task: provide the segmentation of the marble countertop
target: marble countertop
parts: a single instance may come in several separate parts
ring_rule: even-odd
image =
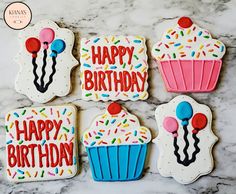
[[[210,174],[201,178],[192,184],[182,185],[170,178],[165,178],[159,175],[156,165],[157,161],[157,150],[154,144],[150,146],[151,150],[148,156],[144,176],[141,180],[130,182],[94,182],[92,179],[86,154],[80,143],[80,173],[72,179],[53,181],[14,184],[6,181],[5,170],[5,143],[4,116],[7,111],[20,107],[40,105],[30,101],[26,96],[16,93],[14,86],[14,81],[19,68],[13,59],[19,48],[16,36],[18,31],[10,29],[4,22],[2,16],[4,9],[11,1],[3,0],[0,4],[0,51],[1,55],[0,68],[0,122],[1,126],[0,135],[0,193],[14,194],[19,193],[25,194],[29,193],[42,194],[108,193],[138,194],[159,193],[235,193],[236,189],[236,121],[235,117],[236,109],[236,27],[235,23],[236,11],[236,0],[219,0],[215,1],[209,0],[198,1],[194,0],[185,1],[169,0],[161,1],[147,0],[143,1],[125,0],[100,1],[92,0],[76,0],[66,1],[60,0],[54,1],[50,0],[44,1],[24,1],[31,8],[33,15],[32,24],[42,19],[50,19],[56,21],[60,26],[70,28],[76,35],[76,42],[73,55],[78,59],[78,42],[80,37],[89,37],[94,35],[113,34],[123,34],[142,35],[146,37],[149,50],[154,43],[159,40],[163,31],[175,22],[178,17],[185,15],[189,16],[201,26],[209,30],[217,38],[224,42],[227,47],[227,52],[224,58],[223,65],[217,89],[213,93],[197,94],[189,94],[201,103],[208,104],[213,112],[213,127],[216,134],[220,139],[214,149],[215,167],[214,171]],[[157,134],[157,127],[154,116],[154,111],[159,104],[167,102],[178,94],[166,92],[162,79],[154,61],[150,59],[149,84],[149,99],[145,101],[133,102],[129,101],[121,103],[140,118],[142,124],[151,129],[154,138]],[[97,102],[86,102],[81,100],[79,73],[79,67],[72,72],[73,89],[70,95],[62,98],[58,98],[47,104],[51,105],[71,102],[79,108],[79,129],[80,135],[88,127],[91,119],[104,109],[107,103]]]

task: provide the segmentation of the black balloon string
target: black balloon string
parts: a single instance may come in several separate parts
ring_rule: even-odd
[[[47,63],[46,58],[47,60],[47,49],[44,49],[43,54],[44,52],[43,60],[42,73],[40,81],[41,81],[41,85],[43,88],[44,84],[44,78],[46,74],[45,68],[46,68]]]
[[[191,163],[195,162],[197,154],[200,152],[200,148],[198,147],[198,143],[200,142],[199,138],[198,138],[196,133],[193,133],[192,136],[193,140],[194,138],[194,143],[193,145],[195,149],[192,154],[191,160],[190,158],[189,160],[189,155],[187,151],[188,151],[189,146],[189,142],[187,136],[188,136],[188,132],[187,125],[183,125],[184,132],[184,136],[183,136],[185,143],[185,145],[183,151],[184,156],[185,156],[183,160],[181,160],[181,157],[178,151],[179,151],[179,147],[177,142],[177,138],[179,137],[174,137],[173,145],[174,147],[174,153],[177,159],[177,162],[185,166],[189,166]]]
[[[194,133],[193,132],[192,136],[194,140],[194,144],[195,150],[192,155],[192,158],[188,161],[191,163],[195,161],[196,160],[196,156],[200,151],[200,147],[199,149],[198,144],[200,141],[199,139],[196,135],[198,134]]]
[[[37,73],[37,70],[38,66],[36,62],[36,57],[33,57],[32,60],[33,68],[34,80],[34,84],[38,91],[42,93],[45,93],[48,89],[49,85],[53,82],[53,77],[56,72],[56,58],[54,55],[52,58],[52,71],[50,75],[49,74],[49,79],[47,83],[44,82],[44,80],[46,73],[46,69],[45,71],[47,64],[47,49],[44,49],[43,52],[43,58],[42,73],[40,79],[40,85],[38,82],[39,77]],[[56,54],[57,54],[55,50],[54,52]]]
[[[56,57],[53,56],[52,59],[53,62],[52,67],[52,73],[50,74],[48,83],[45,85],[45,90],[47,90],[49,86],[53,81],[53,77],[56,72],[56,67],[55,69],[56,65]]]
[[[183,159],[187,161],[189,157],[188,152],[187,151],[189,146],[189,142],[187,136],[188,136],[188,132],[187,125],[183,125],[184,133],[184,137],[183,137],[185,142],[185,146],[184,147],[183,152],[185,156],[185,159]]]
[[[41,86],[39,85],[37,81],[38,81],[39,76],[37,74],[37,68],[38,66],[36,62],[36,57],[33,57],[32,59],[33,69],[33,73],[35,78],[34,79],[34,85],[36,86],[37,90],[41,91],[39,90],[41,90]]]

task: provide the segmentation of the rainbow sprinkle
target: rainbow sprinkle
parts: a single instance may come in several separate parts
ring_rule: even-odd
[[[107,79],[109,75],[105,75],[104,85],[94,84],[93,89],[88,89],[88,88],[85,82],[85,71],[87,72],[92,71],[93,75],[92,79],[95,79],[95,75],[97,80],[93,83],[98,82],[99,79],[102,79],[101,75],[95,74],[102,70],[104,72],[111,72],[110,76],[114,77],[113,72],[119,73],[124,71],[137,74],[139,71],[142,75],[148,73],[148,66],[146,52],[145,38],[141,36],[103,36],[99,37],[94,37],[90,39],[83,39],[81,43],[80,55],[81,67],[81,71],[80,75],[81,81],[82,99],[90,99],[96,101],[102,100],[106,101],[112,99],[112,100],[121,99],[123,100],[130,99],[134,101],[141,99],[142,100],[147,99],[148,95],[142,97],[141,93],[146,92],[146,85],[145,87],[145,91],[137,91],[136,86],[133,92],[131,88],[127,91],[123,92],[118,83],[118,90],[115,89],[115,86],[111,85],[109,87]],[[92,56],[92,46],[96,47],[100,46],[101,50],[106,45],[110,56],[110,47],[115,45],[116,47],[123,46],[127,47],[127,45],[130,47],[134,47],[134,51],[133,49],[131,64],[127,62],[129,61],[125,55],[122,59],[118,56],[115,56],[114,65],[113,63],[109,64],[110,61],[106,58],[103,62],[103,58],[100,62],[96,60],[94,65],[94,60]],[[140,94],[136,98],[132,97],[137,94],[136,93]],[[147,77],[144,84],[147,85]],[[97,90],[99,86],[101,89]],[[124,54],[127,55],[127,53]],[[141,78],[137,77],[139,79]]]
[[[75,117],[69,117],[73,114],[74,108],[71,108],[71,106],[57,106],[53,107],[49,107],[18,109],[13,112],[8,113],[6,117],[5,131],[7,136],[6,145],[12,144],[22,146],[29,145],[30,142],[25,140],[23,136],[19,137],[22,139],[18,140],[16,139],[15,124],[15,120],[19,120],[21,122],[23,120],[27,122],[32,119],[39,120],[43,120],[52,119],[50,115],[54,115],[54,119],[62,120],[63,125],[59,131],[56,144],[60,145],[59,144],[60,142],[65,143],[76,142],[75,135],[75,127],[74,129],[75,121]],[[9,168],[9,165],[7,168],[7,175],[10,179],[21,180],[27,179],[27,180],[39,178],[43,180],[48,178],[49,176],[53,177],[57,176],[63,176],[67,177],[71,175],[74,171],[73,169],[69,168],[63,163],[62,167],[59,166],[59,164],[50,172],[45,166],[39,171],[35,171],[35,168],[27,167],[23,167],[19,168],[16,166]],[[47,141],[46,139],[38,140],[34,139],[37,145],[44,146],[54,142],[52,130],[50,133],[51,140]],[[75,155],[73,155],[73,165],[77,165],[77,160]],[[59,168],[65,168],[60,171],[61,174],[59,175]],[[102,136],[104,134],[100,132],[98,135]],[[35,161],[36,169],[38,164]],[[20,122],[20,126],[23,124]]]
[[[161,41],[154,45],[153,56],[158,60],[163,60],[182,59],[180,60],[201,59],[210,60],[220,59],[223,57],[225,50],[225,46],[219,41],[211,38],[211,36],[209,32],[200,28],[196,25],[194,23],[191,27],[187,28],[180,28],[179,26],[173,29],[168,29],[164,35]],[[212,55],[211,52],[215,52]]]

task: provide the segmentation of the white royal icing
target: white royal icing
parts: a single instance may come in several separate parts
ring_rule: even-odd
[[[76,117],[76,108],[71,105],[65,105],[61,106],[50,106],[31,108],[23,108],[14,110],[7,113],[5,118],[6,140],[6,154],[7,164],[6,169],[7,177],[10,181],[15,182],[40,181],[45,180],[53,180],[73,177],[77,173],[78,159],[77,140]],[[42,166],[39,165],[42,161]],[[35,162],[33,164],[33,157]],[[47,160],[49,165],[47,167]],[[41,152],[44,156],[40,155]],[[19,152],[17,150],[19,146]]]
[[[57,96],[65,96],[69,93],[71,89],[70,76],[71,71],[79,62],[73,57],[72,52],[74,41],[74,36],[73,32],[68,29],[64,28],[59,28],[57,24],[52,21],[48,20],[42,20],[33,26],[25,28],[20,32],[18,37],[20,44],[21,48],[15,59],[20,66],[20,70],[18,74],[17,78],[15,82],[15,87],[17,92],[24,94],[32,100],[38,102],[43,103],[47,102],[51,100]],[[53,76],[53,82],[49,86],[46,92],[42,93],[35,87],[34,80],[35,78],[33,73],[32,56],[26,49],[25,43],[28,38],[32,37],[39,38],[40,31],[45,28],[50,28],[54,30],[55,34],[55,39],[62,39],[65,43],[65,50],[61,53],[57,55],[56,60],[57,61],[56,68],[56,72]],[[36,62],[38,66],[37,71],[38,77],[39,75],[38,83],[40,83],[40,78],[42,74],[43,56],[43,43],[40,50],[37,54]],[[47,59],[46,74],[44,78],[45,83],[49,80],[49,76],[52,71],[52,58],[49,56],[51,52],[50,45],[49,43],[49,47],[47,53]]]
[[[159,152],[157,164],[158,170],[162,176],[167,177],[173,177],[177,181],[183,184],[188,184],[193,182],[199,178],[200,176],[208,174],[212,171],[214,164],[212,153],[212,149],[214,145],[218,139],[212,131],[212,115],[211,111],[209,107],[205,105],[197,103],[196,101],[189,97],[184,95],[180,95],[171,100],[169,103],[158,106],[155,112],[155,115],[158,127],[159,132],[157,137],[153,141],[158,147]],[[163,122],[166,117],[171,117],[176,118],[179,124],[177,142],[179,149],[178,151],[181,157],[181,161],[184,158],[183,149],[186,143],[183,138],[184,132],[182,127],[181,122],[176,116],[176,106],[183,101],[187,101],[192,105],[193,111],[193,115],[196,113],[202,113],[206,115],[207,119],[207,124],[205,128],[197,133],[197,137],[198,137],[200,141],[198,144],[200,151],[196,156],[196,160],[188,166],[185,166],[177,162],[174,152],[173,139],[174,139],[173,135],[165,130],[163,126]],[[192,137],[192,132],[193,128],[190,121],[193,117],[189,120],[189,124],[187,127],[189,132],[188,137],[189,144],[188,153],[190,158],[195,149],[194,146],[194,141]]]
[[[147,81],[148,75],[148,68],[146,51],[145,38],[141,36],[104,36],[88,38],[82,38],[81,41],[80,55],[81,69],[81,76],[80,74],[81,79],[82,99],[87,100],[99,101],[100,100],[104,101],[121,99],[122,100],[130,100],[134,101],[139,100],[143,100],[147,99],[148,95],[147,91],[148,85]],[[116,51],[112,54],[112,47],[120,48],[119,47],[129,48],[123,51],[126,52],[122,56],[114,54]],[[93,59],[94,53],[98,54],[98,47],[102,48],[101,49],[101,61],[100,63],[97,57],[94,62]],[[102,84],[98,81],[99,79],[99,75],[94,75],[99,72],[106,73],[101,77],[105,76],[104,84]],[[105,51],[104,52],[104,47],[107,47],[108,57],[105,57],[105,62],[103,59]],[[91,77],[92,75],[92,81],[85,81],[85,77]],[[122,81],[122,87],[120,83],[116,84],[115,79],[118,79]],[[92,47],[94,46],[94,51],[96,52],[92,52]],[[130,51],[133,46],[133,52]],[[110,82],[108,77],[111,77]],[[88,72],[92,74],[89,76]],[[94,85],[90,88],[91,84]],[[126,74],[122,74],[125,72],[126,70]],[[119,76],[121,72],[122,76]],[[109,57],[111,61],[108,60]]]
[[[178,25],[173,28],[168,29],[163,35],[162,39],[153,46],[152,51],[152,55],[155,59],[159,61],[168,60],[179,60],[177,59],[186,60],[193,60],[191,59],[200,60],[218,60],[222,58],[225,53],[225,45],[220,41],[212,38],[210,33],[206,30],[201,28],[195,24],[193,24],[188,28],[183,28]]]
[[[142,144],[150,142],[151,138],[151,134],[149,130],[145,127],[141,126],[138,119],[135,115],[130,114],[126,109],[122,108],[121,112],[115,115],[111,115],[107,110],[104,114],[97,116],[88,129],[84,132],[83,137],[83,143],[86,147],[99,146],[124,145],[135,145]]]

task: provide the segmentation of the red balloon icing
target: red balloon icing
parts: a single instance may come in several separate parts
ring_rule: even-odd
[[[37,57],[37,52],[40,50],[41,44],[39,40],[37,38],[31,37],[32,38],[28,38],[25,43],[26,48],[29,53],[32,53],[32,57]]]
[[[195,133],[197,133],[198,130],[201,130],[205,128],[207,124],[207,118],[204,114],[200,113],[198,113],[194,115],[192,121],[192,125],[194,129],[192,132]]]
[[[178,21],[178,25],[183,28],[187,28],[191,27],[193,23],[191,19],[188,17],[181,17]]]
[[[107,109],[108,111],[111,115],[115,115],[120,113],[122,109],[122,106],[119,104],[114,102],[110,104]]]

